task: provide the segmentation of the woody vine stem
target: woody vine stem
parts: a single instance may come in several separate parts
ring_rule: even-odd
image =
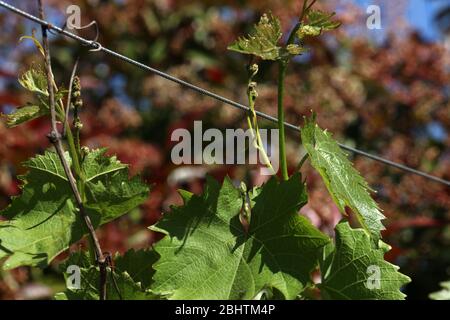
[[[284,105],[284,85],[287,68],[289,63],[290,58],[289,56],[279,60],[278,65],[278,117],[279,139],[279,154],[280,164],[282,179],[286,181],[289,177],[287,165],[286,150],[285,126],[284,124],[285,120]],[[287,46],[292,45],[294,42],[296,37],[295,36],[301,25],[307,11],[315,4],[316,0],[312,0],[308,5],[308,0],[304,0],[302,8],[300,13],[300,17],[297,23],[291,32],[288,38],[287,42]]]
[[[41,25],[42,32],[45,67],[49,97],[49,101],[51,121],[51,131],[48,137],[50,141],[53,145],[57,153],[62,165],[75,199],[78,210],[84,221],[89,233],[91,249],[94,251],[96,262],[100,270],[100,281],[99,286],[100,300],[106,300],[106,286],[107,262],[102,250],[94,229],[92,222],[89,216],[86,212],[83,204],[84,182],[78,155],[80,154],[79,145],[75,145],[73,136],[70,127],[66,126],[67,118],[65,117],[64,106],[59,100],[59,115],[63,120],[64,125],[69,146],[69,152],[72,158],[72,162],[78,180],[76,180],[64,155],[64,149],[61,141],[62,137],[57,128],[57,112],[55,102],[55,90],[57,90],[54,80],[51,64],[49,44],[47,33],[47,26]],[[45,20],[42,0],[38,0],[39,15],[41,20]],[[70,109],[70,104],[65,107]]]

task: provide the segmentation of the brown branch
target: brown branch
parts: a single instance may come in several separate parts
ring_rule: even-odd
[[[64,155],[64,151],[61,140],[61,136],[58,131],[56,119],[55,99],[53,84],[53,75],[51,66],[50,53],[47,32],[47,26],[42,25],[42,30],[43,44],[45,59],[45,64],[49,97],[50,112],[51,118],[51,131],[48,137],[50,141],[54,146],[60,160],[62,164],[66,175],[75,198],[78,209],[80,214],[84,220],[93,243],[96,256],[96,261],[100,269],[100,300],[106,300],[106,271],[107,263],[97,237],[91,220],[89,216],[86,212],[75,179],[66,159]],[[39,13],[40,19],[45,20],[42,3],[42,0],[38,0]]]

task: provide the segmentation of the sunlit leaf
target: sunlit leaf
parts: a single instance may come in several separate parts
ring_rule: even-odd
[[[301,134],[303,145],[308,153],[313,167],[319,172],[330,194],[342,213],[345,214],[345,209],[347,205],[356,215],[360,224],[368,231],[373,238],[373,241],[376,245],[381,236],[380,231],[385,229],[381,221],[385,218],[381,212],[377,204],[372,198],[369,193],[370,188],[365,180],[354,167],[340,147],[327,131],[323,131],[315,122],[313,117],[310,119],[305,119],[305,125],[301,130]]]
[[[307,23],[302,24],[297,32],[297,36],[301,39],[307,36],[317,36],[321,35],[323,31],[329,31],[338,28],[341,24],[340,22],[332,20],[336,13],[329,13],[323,12],[319,10],[309,10],[307,14]]]
[[[278,42],[281,38],[282,35],[280,22],[278,18],[274,17],[270,14],[264,14],[261,18],[258,24],[254,27],[254,32],[247,37],[241,37],[234,43],[227,48],[230,50],[246,54],[251,54],[260,57],[265,60],[276,60],[280,58],[280,47],[278,46]]]
[[[239,216],[242,206],[242,198],[239,190],[233,186],[229,179],[225,179],[222,186],[212,179],[208,180],[205,191],[201,196],[193,195],[185,199],[185,206],[176,207],[151,229],[168,235],[155,245],[155,250],[161,257],[154,266],[155,271],[153,291],[172,299],[253,299],[265,288],[277,289],[286,299],[294,299],[311,280],[310,274],[317,265],[317,257],[321,248],[330,241],[305,218],[299,215],[298,211],[307,201],[306,191],[299,175],[294,175],[289,181],[279,182],[273,178],[253,194],[250,224],[247,231],[240,222]]]
[[[0,213],[7,221],[0,221],[0,259],[6,257],[4,268],[9,269],[24,265],[44,267],[71,244],[81,239],[86,232],[86,228],[75,204],[74,198],[60,161],[56,153],[47,151],[44,155],[39,155],[29,160],[24,165],[30,170],[26,175],[21,177],[22,183],[22,194],[14,198],[10,206]],[[86,210],[96,227],[121,216],[143,202],[148,197],[148,187],[139,180],[138,176],[128,180],[128,170],[114,158],[106,158],[103,154],[105,150],[94,150],[91,156],[87,156],[81,168],[88,173],[87,178],[89,182],[86,186],[87,200],[85,204]],[[66,153],[66,157],[70,164],[70,157]]]
[[[33,120],[42,116],[49,114],[49,109],[44,105],[34,105],[30,104],[24,106],[17,109],[13,112],[2,116],[6,118],[6,125],[11,128],[21,124],[28,121]]]
[[[381,249],[373,248],[369,234],[364,229],[352,229],[347,222],[341,222],[336,227],[336,244],[327,246],[321,262],[322,282],[319,286],[323,299],[352,300],[358,299],[361,300],[376,299],[391,300],[404,299],[405,295],[399,290],[405,285],[411,281],[410,278],[398,272],[398,267],[384,260],[385,249]]]
[[[32,67],[21,75],[19,79],[19,83],[26,89],[30,91],[44,96],[48,96],[47,78],[44,72],[37,67]]]

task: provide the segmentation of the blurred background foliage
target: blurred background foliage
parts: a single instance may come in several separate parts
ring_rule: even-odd
[[[311,109],[318,113],[318,124],[332,132],[339,141],[450,180],[450,86],[449,52],[444,45],[445,33],[450,31],[448,1],[436,11],[434,24],[442,29],[435,39],[428,39],[403,17],[410,1],[371,1],[382,5],[383,31],[367,30],[364,1],[331,0],[318,2],[319,7],[337,12],[343,27],[327,36],[307,43],[310,52],[292,63],[287,82],[286,97],[287,121],[298,125]],[[83,143],[91,148],[106,146],[124,162],[130,164],[132,174],[139,173],[154,188],[147,202],[130,214],[101,228],[98,232],[104,249],[111,252],[122,252],[130,247],[147,247],[160,237],[146,229],[174,204],[182,202],[176,191],[182,187],[200,193],[205,175],[210,174],[220,179],[227,174],[237,180],[245,180],[249,184],[261,184],[266,178],[258,175],[258,168],[251,166],[176,166],[171,163],[171,132],[178,127],[193,129],[193,120],[203,120],[203,128],[246,128],[245,114],[100,53],[91,53],[73,41],[51,35],[54,72],[59,83],[68,83],[72,66],[77,55],[81,57],[79,72],[83,88]],[[285,33],[291,28],[300,9],[300,1],[226,1],[124,0],[118,1],[76,0],[82,11],[82,25],[94,20],[99,24],[101,43],[105,46],[195,84],[244,103],[246,86],[246,59],[225,49],[236,37],[247,33],[263,12],[271,11],[282,20]],[[385,239],[394,248],[386,257],[414,280],[404,290],[410,299],[424,299],[439,288],[439,282],[450,279],[450,188],[350,154],[355,165],[376,192],[374,196],[387,216]],[[17,76],[32,64],[42,62],[31,42],[18,42],[21,35],[29,35],[37,26],[0,9],[0,112],[7,113],[28,101],[25,91],[19,89]],[[49,120],[41,119],[13,129],[6,129],[4,122],[0,120],[0,208],[7,207],[11,197],[20,193],[17,176],[25,172],[20,162],[48,147]],[[23,268],[0,274],[0,299],[25,299],[48,298],[63,285],[62,277],[56,270],[57,261],[45,271]],[[300,211],[329,235],[341,217],[317,174],[306,165],[302,170],[311,193],[309,204]],[[260,63],[257,109],[276,116],[276,68],[268,63]],[[64,25],[66,8],[72,1],[46,0],[48,19],[59,25]],[[303,154],[298,135],[289,133],[288,154],[291,173]],[[35,1],[8,1],[27,11],[37,13]],[[94,38],[95,29],[78,32],[85,37]],[[261,127],[271,128],[272,124],[260,120]]]

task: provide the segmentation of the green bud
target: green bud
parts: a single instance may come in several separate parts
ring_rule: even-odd
[[[78,109],[82,107],[83,105],[83,103],[81,97],[81,85],[80,80],[78,76],[75,76],[73,80],[71,94],[71,98],[73,107]]]
[[[259,70],[259,66],[256,64],[252,64],[249,68],[250,77],[251,79],[255,77]]]
[[[81,148],[81,152],[85,155],[89,154],[90,153],[90,149],[86,146],[82,146]]]
[[[79,99],[75,100],[73,104],[74,106],[75,107],[79,109],[80,108],[83,106],[83,101],[82,99]]]
[[[79,121],[77,121],[74,123],[74,127],[78,130],[82,130],[83,126],[83,124]]]

